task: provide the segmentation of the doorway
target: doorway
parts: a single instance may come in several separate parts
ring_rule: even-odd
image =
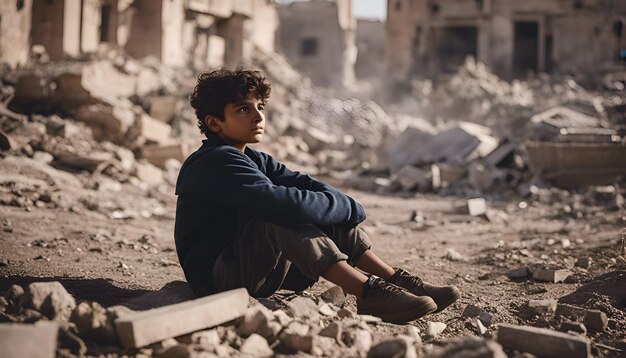
[[[538,57],[539,35],[539,27],[537,22],[527,21],[514,22],[514,41],[513,64],[513,76],[517,78],[524,77],[530,72],[538,72]]]

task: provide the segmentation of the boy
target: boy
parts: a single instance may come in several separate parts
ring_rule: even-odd
[[[299,291],[313,285],[320,276],[340,286],[347,292],[356,296],[358,313],[377,316],[388,322],[402,324],[445,308],[461,297],[455,286],[440,287],[428,284],[400,269],[393,269],[374,254],[369,240],[359,225],[365,218],[365,211],[359,203],[330,186],[300,173],[291,171],[268,155],[248,148],[248,144],[261,142],[266,124],[264,106],[271,93],[271,85],[260,71],[222,68],[200,75],[190,101],[197,115],[199,128],[207,137],[200,148],[187,159],[180,170],[176,188],[178,197],[175,230],[175,239],[179,260],[191,287],[197,295],[204,295],[244,286],[253,297],[268,297],[281,288]]]

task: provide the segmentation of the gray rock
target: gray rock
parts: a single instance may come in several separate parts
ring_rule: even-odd
[[[72,311],[76,306],[75,300],[58,281],[54,282],[43,282],[31,283],[26,290],[24,294],[24,307],[33,309],[40,312],[50,319],[62,321],[68,321],[71,315]]]
[[[341,341],[342,334],[343,330],[341,325],[337,322],[331,322],[329,325],[322,329],[319,333],[320,336],[332,338],[339,342]]]
[[[308,319],[309,320],[316,321],[319,319],[318,306],[312,299],[304,297],[297,297],[290,301],[288,305],[288,309],[292,316],[296,318]]]
[[[530,277],[531,274],[529,269],[527,268],[529,267],[524,267],[513,270],[506,274],[509,279],[518,279]]]
[[[257,305],[247,310],[242,321],[237,328],[237,332],[243,337],[247,337],[254,333],[256,333],[267,339],[268,339],[274,336],[276,330],[270,324],[273,320],[273,313],[261,305]]]
[[[481,322],[483,324],[488,327],[492,324],[493,320],[493,316],[489,313],[485,311],[484,311],[479,314],[478,318]]]
[[[335,317],[338,315],[337,314],[330,305],[326,303],[321,303],[323,304],[319,306],[319,313],[320,313],[325,316],[330,317]]]
[[[309,333],[311,328],[306,324],[299,322],[295,321],[290,323],[288,327],[286,327],[280,335],[280,342],[286,347],[293,350],[306,352],[311,354],[313,347],[313,335]]]
[[[550,313],[554,313],[556,309],[557,304],[557,300],[551,300],[547,299],[545,300],[531,300],[528,302],[528,306],[531,311],[536,314],[539,315]]]
[[[364,353],[369,351],[371,347],[372,343],[372,336],[370,332],[366,330],[362,329],[356,329],[353,334],[352,347],[356,348],[360,352]]]
[[[212,329],[196,332],[191,335],[191,339],[192,343],[198,345],[204,350],[208,351],[212,351],[221,344],[221,339],[217,330],[218,329]]]
[[[343,308],[337,312],[337,315],[341,318],[354,318],[355,316],[353,312],[347,309]]]
[[[14,308],[18,308],[22,305],[22,301],[24,293],[24,289],[20,286],[14,284],[9,287],[6,292],[5,296],[9,302],[13,307]]]
[[[117,340],[116,332],[114,326],[114,320],[110,319],[106,309],[105,309],[96,302],[86,303],[88,302],[82,302],[72,311],[71,320],[76,326],[81,336],[103,343],[116,344]]]
[[[409,338],[400,336],[400,337],[394,339],[388,340],[381,342],[374,346],[370,349],[367,355],[368,358],[379,358],[396,357],[413,358],[418,357],[414,346]]]
[[[468,304],[464,309],[462,313],[461,317],[478,317],[483,310],[483,309],[477,306],[472,304]]]
[[[504,352],[501,345],[493,341],[471,336],[468,336],[461,339],[454,341],[443,348],[445,349],[439,353],[433,356],[437,358],[506,358],[507,356]]]
[[[431,338],[435,338],[446,329],[447,325],[445,323],[441,322],[429,322],[431,321],[427,322],[427,327],[426,336]]]
[[[588,334],[587,333],[587,329],[585,325],[583,323],[570,321],[563,321],[560,326],[559,330],[563,332],[573,332],[580,333],[584,335]]]
[[[323,300],[336,306],[340,308],[344,306],[346,298],[343,289],[339,286],[334,286],[323,292],[320,296]]]
[[[575,263],[575,266],[580,268],[587,269],[590,267],[591,259],[588,257],[581,257],[580,259],[579,257]]]
[[[267,357],[272,355],[273,351],[270,347],[266,339],[260,335],[253,333],[244,341],[240,348],[241,354],[248,355],[255,357]]]

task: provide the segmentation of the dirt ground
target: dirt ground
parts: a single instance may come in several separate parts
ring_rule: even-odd
[[[594,343],[593,354],[601,356],[619,356],[625,352],[606,347],[626,348],[626,265],[620,255],[622,249],[621,236],[626,224],[626,213],[591,206],[565,211],[562,203],[488,202],[496,214],[491,220],[456,214],[454,209],[467,199],[429,195],[380,195],[357,191],[345,190],[364,205],[369,218],[362,224],[373,241],[375,252],[393,266],[399,266],[434,283],[450,283],[459,287],[464,297],[443,312],[412,323],[424,332],[426,320],[445,322],[449,327],[435,340],[425,342],[438,345],[454,337],[479,334],[460,314],[467,304],[478,305],[493,315],[493,322],[484,336],[491,337],[500,322],[548,327],[555,324],[546,318],[530,314],[524,310],[529,299],[554,299],[588,308],[601,309],[609,316],[609,326],[605,332],[589,334]],[[84,189],[59,180],[58,173],[45,173],[41,170],[25,171],[26,166],[4,159],[0,166],[6,175],[19,175],[56,181],[60,204],[53,207],[43,205],[28,207],[0,205],[0,289],[4,290],[14,283],[22,285],[35,281],[58,280],[79,300],[97,301],[105,307],[127,302],[146,293],[159,290],[169,282],[185,279],[178,264],[173,239],[175,204],[174,191],[139,188],[127,183],[114,191]],[[538,283],[531,279],[509,280],[506,272],[525,266],[540,267],[571,268],[574,273],[565,283]],[[400,326],[379,323],[375,329],[375,342],[405,329]],[[582,257],[593,258],[588,270],[574,267],[575,260]],[[322,280],[307,293],[318,294],[331,285]],[[418,211],[425,219],[421,224],[410,218]],[[354,296],[348,298],[349,309],[354,310]],[[289,295],[282,291],[277,300],[289,299]],[[448,249],[454,249],[460,256],[449,254]]]

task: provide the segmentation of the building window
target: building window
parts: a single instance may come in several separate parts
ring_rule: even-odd
[[[301,40],[300,47],[300,54],[303,56],[316,56],[318,53],[318,40],[315,38],[305,38]]]
[[[24,5],[24,0],[17,0],[16,3],[16,10],[19,11],[23,9]]]

